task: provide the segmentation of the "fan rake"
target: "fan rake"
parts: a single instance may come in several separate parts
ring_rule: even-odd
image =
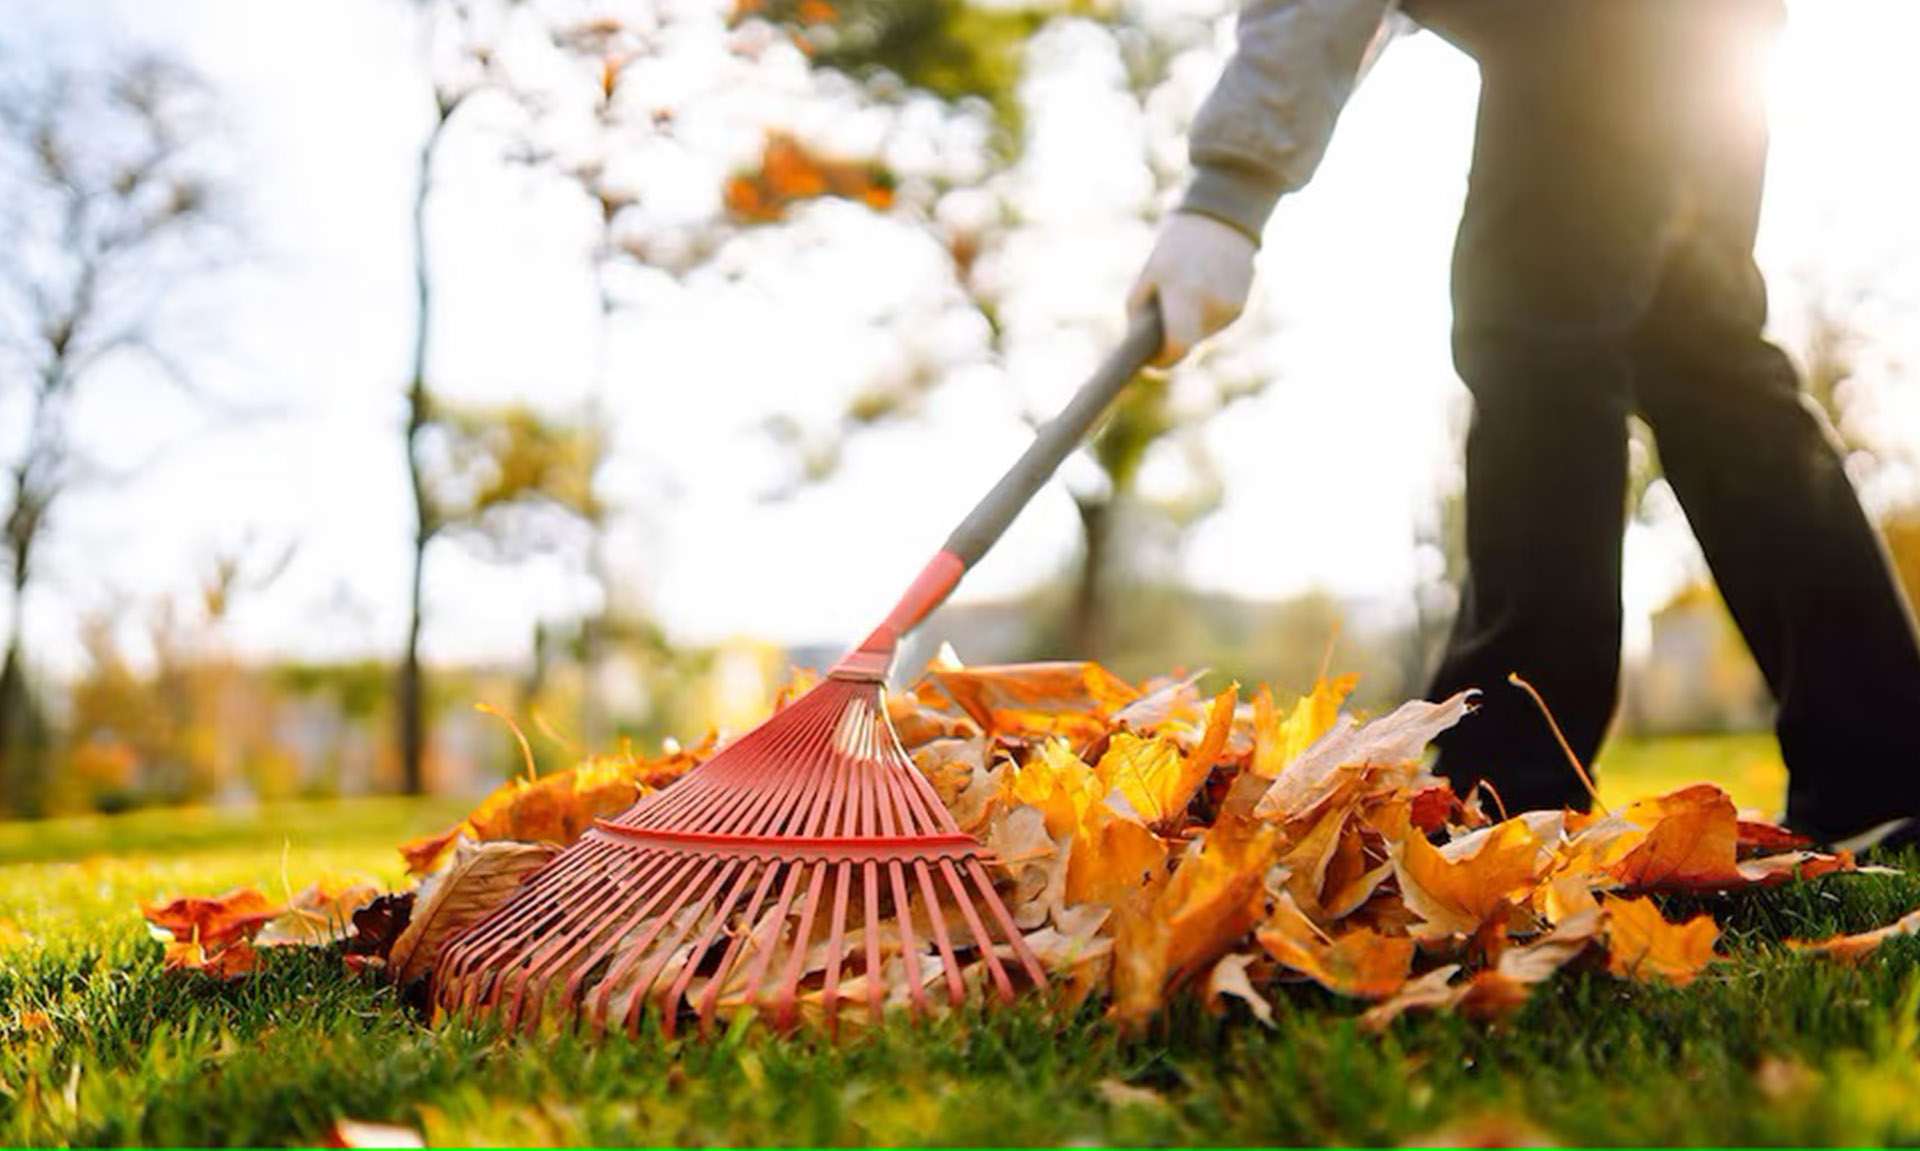
[[[1124,341],[937,552],[881,626],[808,692],[673,784],[595,826],[526,881],[503,905],[450,941],[434,977],[434,1001],[447,1012],[496,1016],[510,1028],[533,1029],[545,1018],[583,1018],[596,1030],[636,1030],[651,1004],[669,1032],[689,1009],[705,1031],[717,1017],[752,1009],[782,1029],[815,1014],[831,1030],[844,1003],[863,1003],[874,1020],[896,1003],[919,1015],[943,1003],[958,1008],[976,988],[1008,1003],[1021,983],[1045,985],[1044,974],[993,885],[985,846],[962,831],[902,747],[886,715],[884,682],[901,638],[943,602],[1162,343],[1157,310],[1137,313]]]

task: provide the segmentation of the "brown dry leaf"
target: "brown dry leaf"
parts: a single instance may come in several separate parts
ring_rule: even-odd
[[[1030,805],[1014,805],[998,807],[988,818],[982,840],[994,859],[994,866],[1012,881],[1002,895],[1017,925],[1024,930],[1040,926],[1063,900],[1069,859],[1069,835],[1053,836],[1048,831],[1044,813]]]
[[[1419,939],[1438,939],[1453,935],[1471,935],[1509,906],[1525,903],[1549,858],[1535,829],[1524,818],[1516,817],[1441,849],[1433,847],[1422,835],[1409,831],[1390,850],[1404,904],[1423,921],[1414,932]]]
[[[1057,736],[1080,746],[1106,733],[1112,726],[1111,717],[1140,696],[1141,692],[1092,662],[1044,662],[935,670],[930,674],[959,706],[988,734],[1034,740]]]
[[[1711,915],[1701,914],[1680,925],[1666,921],[1652,899],[1608,897],[1601,899],[1605,917],[1603,935],[1609,955],[1609,969],[1615,974],[1647,982],[1664,981],[1683,986],[1690,983],[1714,957],[1714,947],[1720,932]]]
[[[1333,939],[1318,928],[1290,898],[1282,895],[1273,912],[1255,935],[1258,941],[1271,957],[1338,994],[1376,1000],[1393,996],[1407,983],[1416,946],[1413,939],[1385,936],[1363,927],[1354,928]]]
[[[464,840],[457,845],[450,868],[423,887],[408,927],[394,943],[388,960],[395,981],[403,985],[430,972],[440,951],[453,933],[502,904],[531,872],[540,867],[559,850],[553,844],[500,841],[481,843]]]
[[[1849,964],[1861,962],[1887,940],[1895,937],[1920,934],[1920,908],[1889,924],[1863,933],[1836,935],[1820,941],[1791,940],[1788,945],[1795,950],[1813,952]]]
[[[377,887],[367,883],[336,880],[321,880],[294,895],[284,913],[265,925],[253,941],[260,946],[277,946],[284,945],[317,946],[342,941],[352,932],[354,913],[381,895]]]
[[[169,967],[204,971],[222,978],[231,978],[257,970],[258,955],[252,944],[254,937],[283,911],[255,889],[241,887],[218,897],[180,897],[161,903],[141,903],[141,910],[156,937],[166,943],[163,963]]]

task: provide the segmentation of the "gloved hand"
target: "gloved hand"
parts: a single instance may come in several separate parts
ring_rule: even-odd
[[[1154,363],[1166,367],[1180,360],[1193,345],[1227,326],[1242,313],[1251,289],[1256,244],[1240,230],[1207,215],[1177,211],[1166,217],[1152,250],[1129,295],[1129,308],[1138,309],[1157,298],[1165,334],[1161,350]]]

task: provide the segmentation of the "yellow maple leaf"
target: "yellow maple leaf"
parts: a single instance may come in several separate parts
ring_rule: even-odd
[[[1331,729],[1337,720],[1340,707],[1356,686],[1359,676],[1351,674],[1317,680],[1311,691],[1282,719],[1277,712],[1270,689],[1263,685],[1254,700],[1254,752],[1250,770],[1263,778],[1271,779]]]
[[[1085,821],[1089,809],[1106,797],[1107,786],[1063,739],[1050,739],[1026,762],[1007,772],[1002,783],[1004,798],[1012,805],[1027,805],[1039,809],[1044,816],[1048,833],[1056,837],[1077,833]]]

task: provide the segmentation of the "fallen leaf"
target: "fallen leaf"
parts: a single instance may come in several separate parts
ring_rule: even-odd
[[[226,979],[256,971],[260,959],[252,944],[255,935],[283,912],[258,891],[241,887],[218,897],[181,897],[161,903],[142,903],[141,910],[157,937],[166,944],[162,960],[166,967],[199,970]]]
[[[1549,859],[1535,830],[1524,818],[1515,817],[1444,850],[1436,848],[1418,833],[1409,832],[1394,845],[1391,852],[1395,874],[1405,904],[1422,922],[1415,935],[1422,939],[1438,939],[1453,935],[1471,935],[1504,909],[1524,902]],[[1458,850],[1470,843],[1471,851]]]
[[[1816,953],[1845,963],[1856,964],[1862,961],[1887,940],[1896,937],[1920,934],[1920,908],[1878,929],[1854,934],[1839,934],[1820,941],[1790,940],[1788,944],[1792,949]]]
[[[988,734],[1035,740],[1058,736],[1079,745],[1105,734],[1113,725],[1110,717],[1138,698],[1141,692],[1092,662],[1044,662],[936,670],[930,674],[962,709]]]
[[[1383,936],[1364,927],[1353,928],[1332,939],[1312,922],[1290,898],[1283,896],[1255,937],[1271,957],[1338,994],[1365,999],[1383,999],[1398,993],[1407,983],[1416,946],[1412,939]]]
[[[559,850],[555,845],[511,842],[478,843],[464,840],[456,846],[451,866],[423,889],[407,928],[394,943],[387,961],[395,982],[404,985],[429,973],[443,946],[455,932],[502,904],[531,872],[538,869]]]
[[[1213,1004],[1225,997],[1231,996],[1244,1002],[1260,1022],[1269,1027],[1273,1026],[1272,1008],[1270,1003],[1254,989],[1247,973],[1248,967],[1257,957],[1247,954],[1231,954],[1221,958],[1214,966],[1208,978],[1205,990],[1207,1002]]]
[[[1609,968],[1614,974],[1647,982],[1663,981],[1683,986],[1689,983],[1712,961],[1719,930],[1710,915],[1701,914],[1681,924],[1667,922],[1651,898],[1602,897],[1605,918],[1603,936],[1609,955]]]
[[[1385,716],[1362,725],[1352,723],[1329,731],[1280,772],[1253,810],[1258,818],[1288,820],[1299,818],[1339,787],[1337,774],[1342,767],[1373,765],[1409,767],[1408,777],[1413,779],[1426,746],[1435,736],[1458,723],[1470,710],[1473,692],[1463,692],[1439,704],[1411,700]]]
[[[352,931],[354,914],[379,896],[378,888],[366,883],[320,881],[295,894],[284,912],[263,927],[253,941],[260,946],[316,946],[345,940]]]
[[[1181,858],[1170,879],[1115,910],[1114,1016],[1124,1025],[1139,1025],[1160,1008],[1168,992],[1207,969],[1251,931],[1261,918],[1266,874],[1277,858],[1280,839],[1277,829],[1261,825],[1215,825]]]
[[[422,1134],[414,1129],[395,1125],[340,1118],[334,1121],[322,1146],[334,1148],[423,1148],[425,1144]]]

